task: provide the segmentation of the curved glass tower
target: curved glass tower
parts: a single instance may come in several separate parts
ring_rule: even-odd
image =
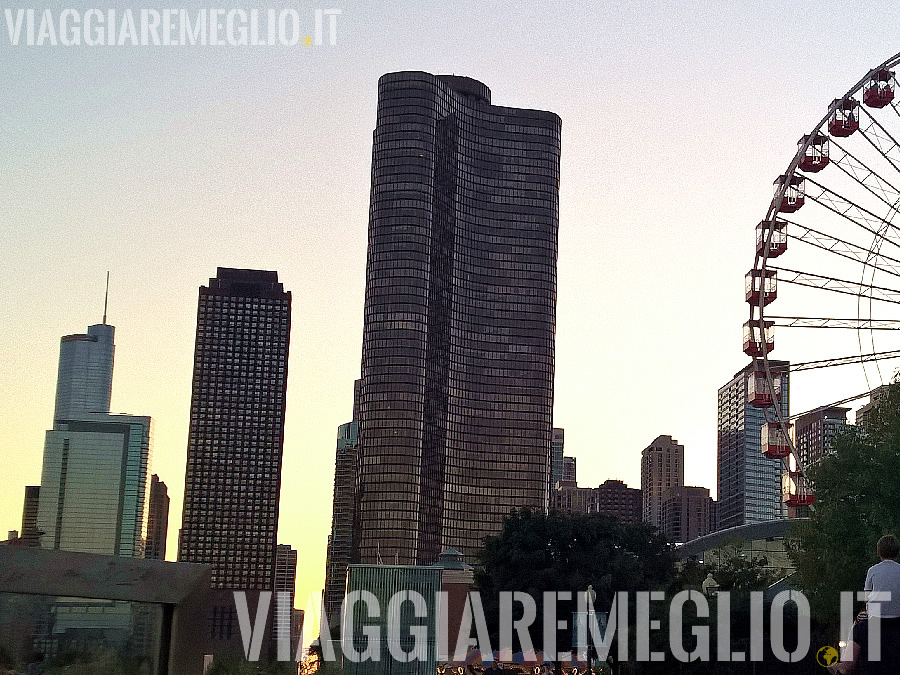
[[[432,564],[442,549],[455,548],[475,557],[485,535],[497,533],[511,508],[546,509],[552,424],[560,140],[561,119],[551,112],[491,106],[489,88],[470,78],[401,71],[380,78],[377,123],[374,135],[359,421],[359,459],[354,534],[355,561],[366,563]]]

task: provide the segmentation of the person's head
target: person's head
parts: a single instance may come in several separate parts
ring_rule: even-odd
[[[900,543],[897,538],[897,537],[892,534],[888,534],[881,537],[877,544],[877,555],[883,560],[896,560],[900,554]]]

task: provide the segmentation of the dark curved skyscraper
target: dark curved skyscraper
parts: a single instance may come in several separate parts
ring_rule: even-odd
[[[403,71],[381,77],[374,139],[359,419],[359,459],[353,559],[365,563],[432,564],[441,550],[452,546],[474,557],[485,535],[496,534],[511,508],[546,509],[552,422],[560,138],[561,119],[549,112],[492,106],[488,87],[470,78]]]

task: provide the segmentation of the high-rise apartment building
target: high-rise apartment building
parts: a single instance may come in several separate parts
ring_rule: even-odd
[[[887,394],[889,385],[881,385],[870,392],[870,398],[869,402],[859,408],[855,414],[855,423],[861,430],[865,430],[867,426],[869,417],[872,411]]]
[[[555,427],[552,431],[551,448],[550,473],[550,480],[549,487],[551,491],[556,487],[557,482],[563,480],[564,434],[564,429]]]
[[[178,556],[179,561],[212,564],[212,586],[218,589],[273,590],[285,413],[291,309],[291,293],[285,291],[275,271],[218,268],[216,277],[200,288],[188,444],[183,517]]]
[[[526,507],[541,511],[547,507],[552,429],[560,136],[561,120],[554,113],[494,106],[485,84],[463,77],[401,71],[381,77],[374,139],[359,417],[359,470],[354,542],[355,562],[397,561],[402,564],[432,564],[442,549],[455,548],[474,559],[485,536],[497,533],[510,509]]]
[[[749,393],[757,388],[749,381],[754,378],[760,381],[753,363],[738,372],[718,392],[718,444],[717,530],[783,518],[786,514],[781,495],[782,474],[784,466],[782,461],[769,459],[762,454],[761,437],[762,426],[766,421],[764,408],[754,406]],[[789,418],[789,363],[785,361],[769,361],[774,376],[779,379],[781,412],[785,418]]]
[[[153,474],[151,479],[147,542],[145,550],[145,558],[152,559],[165,560],[168,529],[168,518],[170,503],[170,498],[168,497],[166,484],[159,479],[158,475]]]
[[[109,414],[114,356],[114,327],[105,323],[88,327],[88,333],[64,336],[61,344],[53,428],[46,433],[36,527],[41,547],[101,554],[140,557],[144,552],[148,511],[151,419],[143,416]]]
[[[685,543],[692,540],[710,533],[713,529],[715,516],[712,506],[713,502],[708,488],[689,486],[676,486],[667,491],[664,495],[660,513],[660,528],[663,534],[671,541],[678,543]]]
[[[834,406],[829,406],[800,416],[794,421],[795,437],[795,444],[801,464],[804,470],[817,462],[826,455],[831,453],[833,448],[833,441],[836,434],[847,425],[847,415],[850,409]]]
[[[664,493],[672,488],[684,485],[684,446],[680,444],[669,435],[661,435],[643,450],[641,460],[641,487],[643,503],[643,520],[655,526],[661,526],[660,516]]]
[[[640,489],[628,487],[623,481],[608,479],[596,489],[596,512],[614,516],[621,521],[627,523],[640,523],[642,519],[642,493]]]
[[[577,483],[577,462],[575,457],[568,456],[564,456],[562,466],[562,480],[565,482]]]
[[[40,491],[40,486],[26,486],[23,508],[23,513],[20,537],[23,545],[36,547],[40,545],[40,533],[37,525]]]
[[[42,547],[99,554],[143,557],[148,514],[151,419],[144,416],[100,414],[81,414],[80,419],[56,421],[55,429],[47,432],[44,451],[38,521]]]

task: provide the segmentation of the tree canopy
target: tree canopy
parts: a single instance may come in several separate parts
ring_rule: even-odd
[[[482,566],[476,576],[491,633],[499,618],[498,592],[518,591],[530,594],[536,601],[538,616],[542,616],[542,594],[547,591],[567,591],[572,593],[572,603],[559,603],[558,616],[571,616],[577,605],[577,597],[591,585],[596,593],[597,611],[607,611],[616,592],[662,590],[671,582],[674,572],[671,546],[652,526],[624,524],[603,514],[571,514],[555,511],[547,515],[522,510],[507,516],[500,535],[487,538],[481,556]],[[533,626],[532,637],[535,649],[541,646],[541,626]],[[565,635],[560,634],[559,646],[566,647]]]
[[[886,533],[900,533],[900,405],[900,385],[892,383],[870,413],[864,429],[849,427],[835,437],[832,453],[808,471],[816,496],[809,520],[796,526],[798,546],[793,555],[798,568],[797,580],[810,601],[814,616],[824,622],[835,625],[839,613],[840,591],[862,591],[867,568],[878,561],[875,552],[876,541]]]

